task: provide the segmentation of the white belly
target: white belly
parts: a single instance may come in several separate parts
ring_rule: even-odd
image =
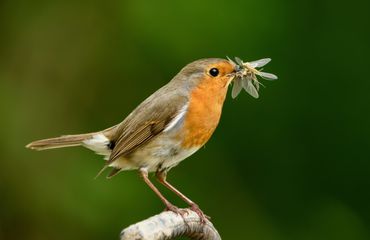
[[[130,162],[135,163],[136,168],[145,167],[147,168],[149,172],[152,172],[164,170],[168,171],[171,168],[179,164],[183,160],[191,155],[196,152],[200,148],[183,149],[181,146],[181,142],[176,141],[175,142],[173,138],[169,138],[167,134],[165,133],[156,138],[145,146],[139,150],[134,153],[130,157]]]
[[[181,148],[181,142],[177,140],[172,131],[166,131],[156,137],[147,144],[143,146],[129,156],[119,158],[110,164],[110,166],[126,170],[138,169],[143,167],[147,168],[149,172],[168,170],[177,165],[183,160],[197,151],[200,147],[196,147],[188,149]],[[106,160],[109,159],[110,152],[112,151],[106,147],[109,141],[103,134],[97,134],[91,139],[84,141],[83,145],[99,154],[104,155]]]

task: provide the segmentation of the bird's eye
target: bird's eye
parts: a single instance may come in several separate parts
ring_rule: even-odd
[[[218,76],[219,72],[220,71],[216,68],[212,68],[209,70],[209,74],[214,77]]]

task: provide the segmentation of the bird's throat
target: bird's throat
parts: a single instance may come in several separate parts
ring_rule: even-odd
[[[188,110],[185,119],[182,133],[183,139],[182,146],[187,148],[200,147],[206,143],[209,139],[218,125],[227,91],[227,87],[225,83],[212,81],[213,79],[208,78],[204,80],[196,87],[192,91],[190,97]]]

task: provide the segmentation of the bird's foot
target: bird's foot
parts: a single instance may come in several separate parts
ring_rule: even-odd
[[[187,211],[183,209],[181,209],[170,203],[166,204],[166,207],[164,211],[171,211],[182,216],[183,218],[187,213]]]
[[[168,203],[167,202],[166,207],[164,211],[171,211],[175,213],[176,214],[180,215],[187,226],[186,218],[185,220],[185,215],[189,214],[188,213],[186,210],[182,209],[181,209],[170,203]]]
[[[207,219],[210,219],[210,217],[204,214],[202,210],[201,210],[197,204],[193,203],[194,204],[191,204],[189,209],[193,211],[199,216],[201,224],[205,224]]]

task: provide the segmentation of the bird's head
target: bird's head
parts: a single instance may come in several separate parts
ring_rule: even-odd
[[[269,73],[263,72],[257,69],[263,67],[272,59],[266,58],[250,62],[244,62],[240,59],[236,57],[234,62],[230,59],[212,58],[203,59],[197,60],[185,66],[174,79],[176,83],[178,82],[183,86],[187,86],[188,89],[201,86],[211,88],[216,91],[218,90],[225,90],[233,80],[233,83],[232,97],[235,98],[243,88],[251,95],[256,98],[258,98],[259,85],[263,85],[258,81],[257,76],[261,77],[267,80],[273,80],[278,79],[276,75]]]
[[[233,62],[225,59],[217,58],[209,58],[197,60],[185,66],[174,79],[179,79],[182,83],[186,84],[191,88],[197,86],[203,82],[209,82],[210,84],[225,88],[227,87],[237,74],[241,70],[239,66]]]

